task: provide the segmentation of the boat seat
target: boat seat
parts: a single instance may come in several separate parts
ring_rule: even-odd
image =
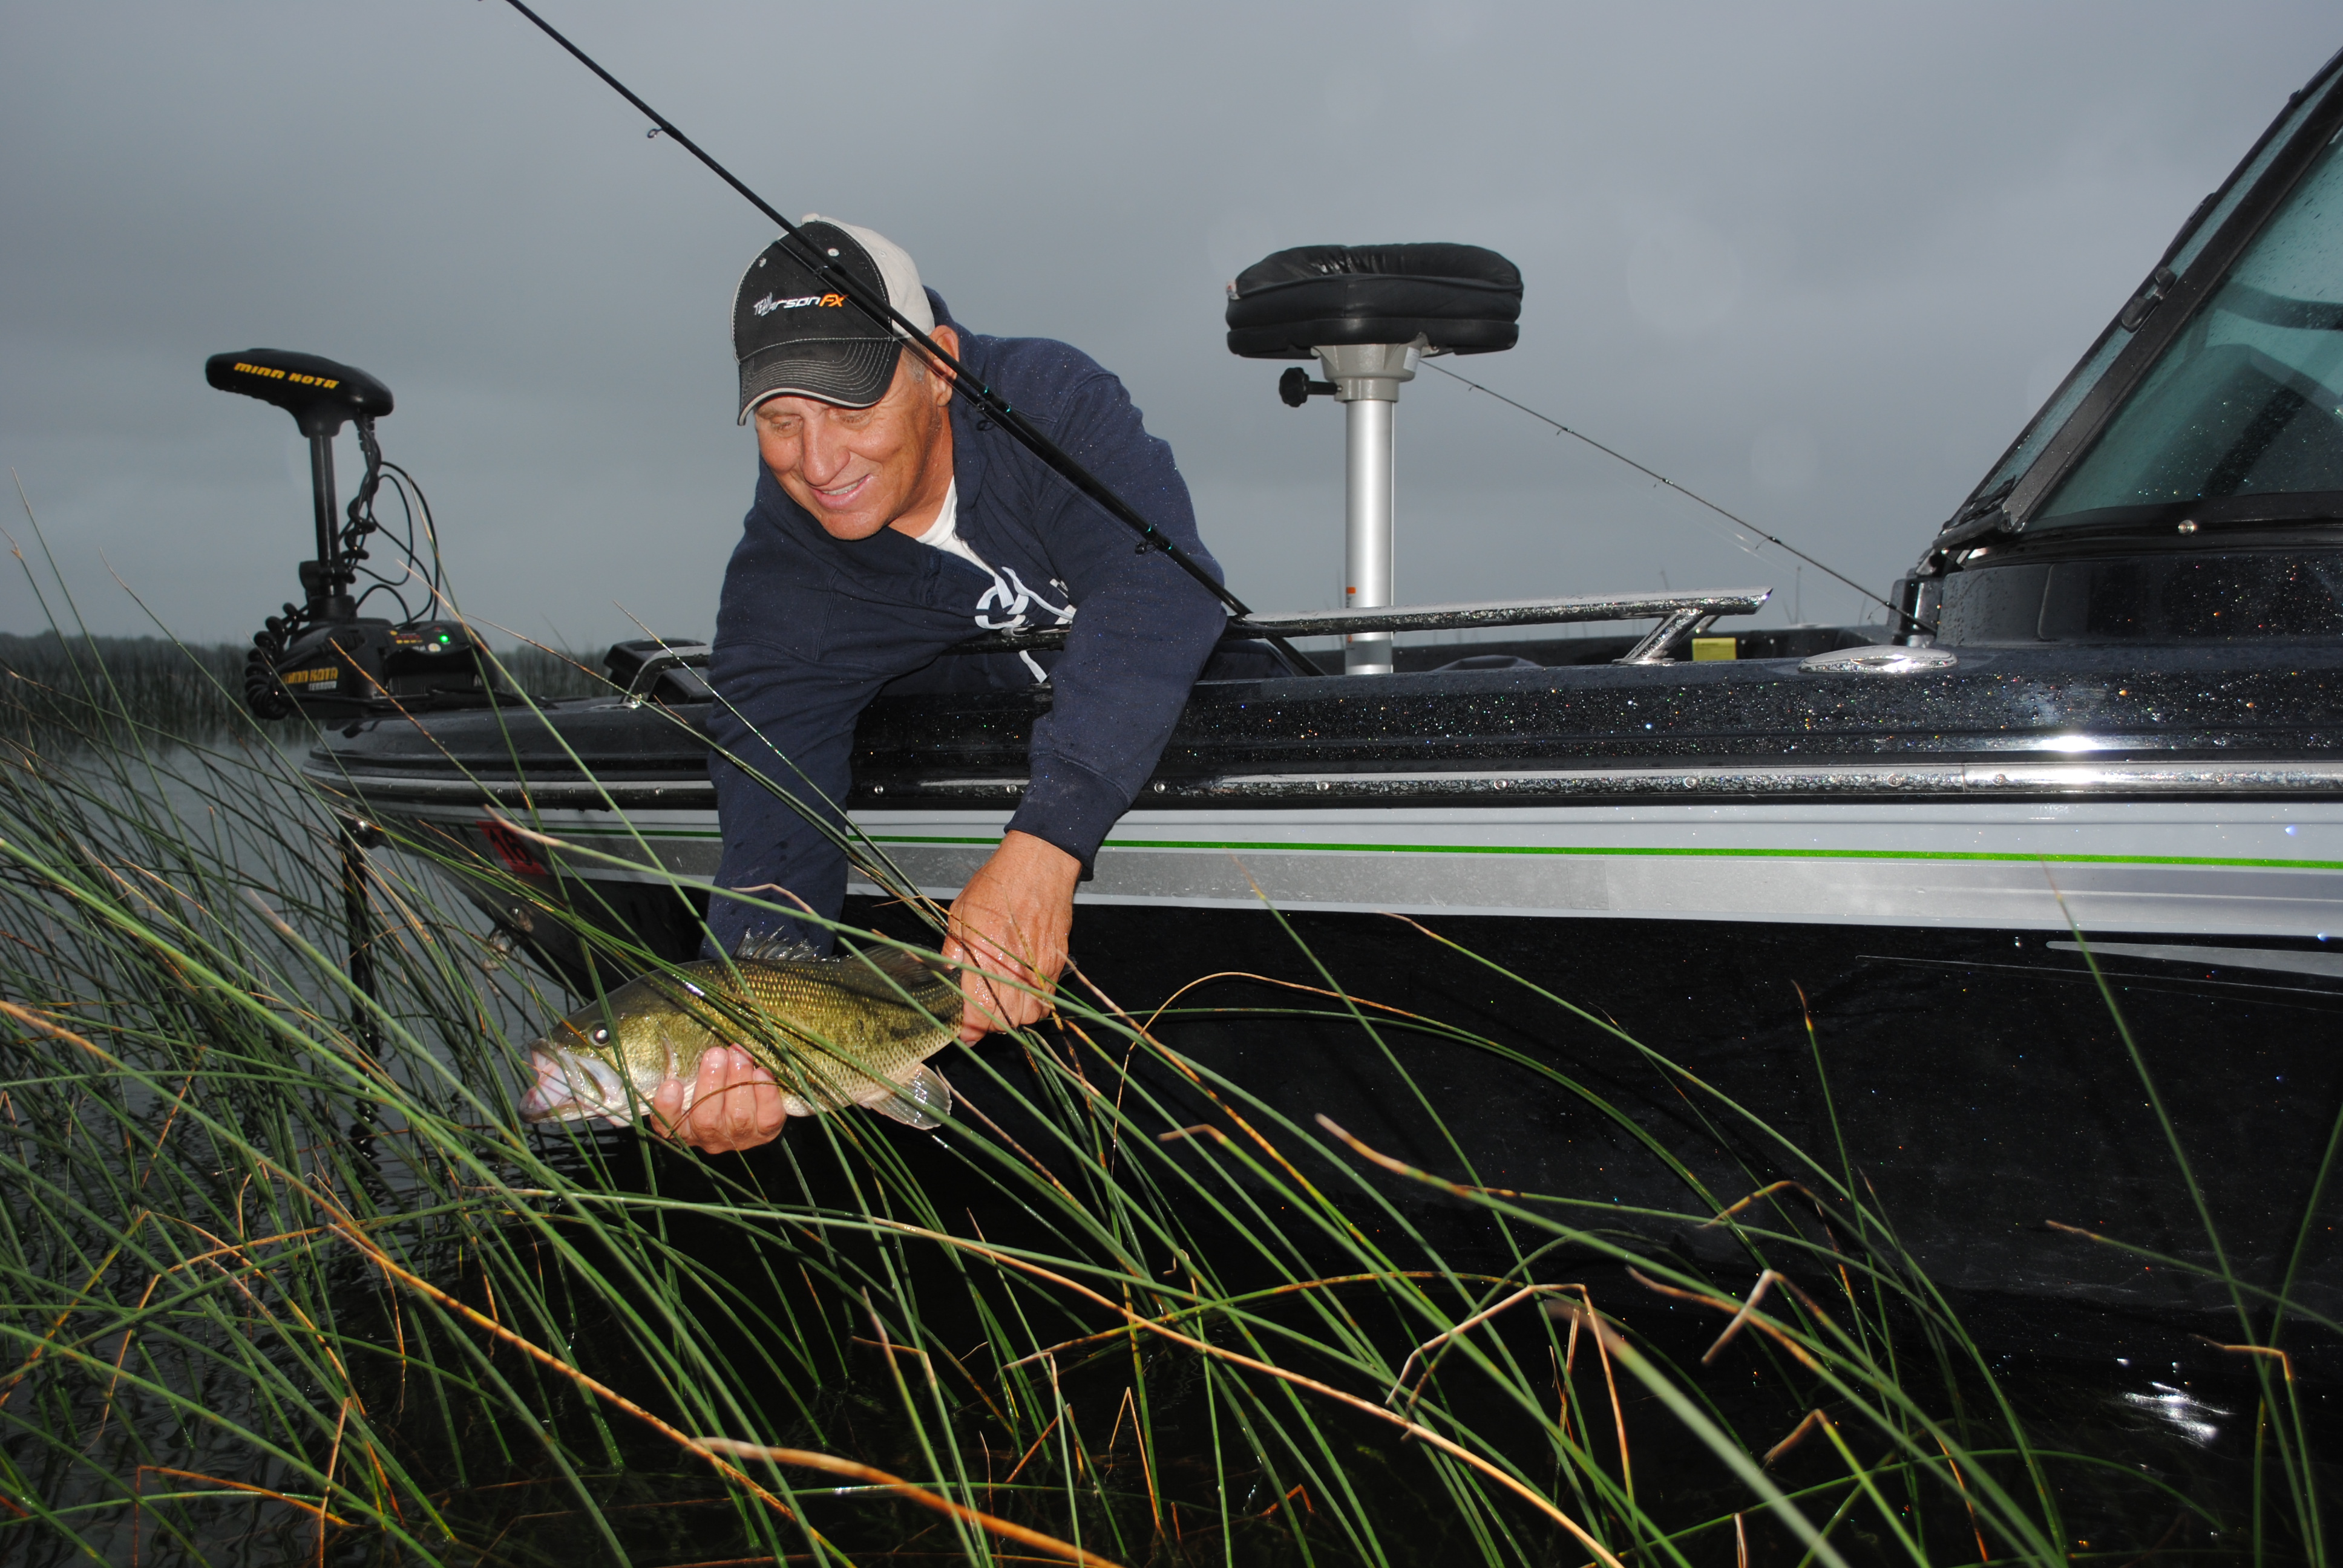
[[[1473,245],[1423,243],[1368,246],[1307,246],[1279,251],[1247,268],[1234,280],[1226,309],[1229,349],[1242,357],[1308,359],[1318,346],[1409,344],[1423,337],[1428,351],[1469,354],[1509,349],[1516,343],[1523,287],[1518,268],[1499,254]]]

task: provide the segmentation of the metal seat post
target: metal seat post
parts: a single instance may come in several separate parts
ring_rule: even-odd
[[[1415,344],[1320,346],[1315,349],[1347,417],[1345,610],[1387,608],[1395,602],[1394,416],[1400,384],[1413,378],[1424,343],[1421,337]],[[1389,674],[1393,668],[1393,638],[1388,631],[1352,634],[1345,638],[1345,674]]]

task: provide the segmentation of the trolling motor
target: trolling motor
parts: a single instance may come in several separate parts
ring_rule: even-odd
[[[297,711],[320,721],[495,703],[500,690],[485,649],[461,622],[434,618],[440,573],[427,506],[406,471],[384,461],[374,434],[375,421],[393,411],[394,398],[387,386],[361,370],[312,355],[257,348],[210,357],[205,369],[209,386],[266,401],[291,413],[309,444],[317,557],[298,564],[304,601],[286,604],[254,637],[244,681],[247,704],[262,719],[280,719]],[[355,421],[367,471],[339,525],[332,442],[344,424]],[[373,505],[388,474],[408,510],[404,539],[377,521]],[[405,557],[403,577],[387,578],[367,566],[367,539],[381,532]],[[361,616],[361,608],[378,592],[400,606],[400,619]],[[435,601],[417,616],[398,592],[412,581]],[[415,529],[419,512],[431,558],[427,564],[417,553]],[[362,577],[372,579],[363,592],[353,594]]]

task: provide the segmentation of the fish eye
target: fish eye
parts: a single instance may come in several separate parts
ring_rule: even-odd
[[[593,1032],[591,1038],[596,1044],[608,1043],[609,1032],[607,1027],[598,1027]]]

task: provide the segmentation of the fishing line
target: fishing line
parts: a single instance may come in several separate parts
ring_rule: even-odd
[[[1787,542],[1617,450],[1538,411],[1426,358],[1420,367],[1433,370],[1509,406],[1631,467],[1791,555],[1805,564],[1810,564],[1885,608],[1914,629],[1933,637],[1936,628],[1916,618],[1881,596]],[[1755,548],[1744,545],[1755,556]]]
[[[1168,537],[1046,437],[990,387],[975,381],[964,366],[900,313],[883,295],[873,297],[860,281],[805,238],[800,229],[521,0],[506,2],[654,123],[653,135],[664,134],[709,169],[784,232],[799,260],[872,321],[916,345],[952,373],[952,388],[973,403],[1011,437],[1106,512],[1139,535],[1141,551],[1160,550],[1208,591],[1235,618],[1250,617],[1252,610]],[[1320,675],[1317,666],[1277,633],[1261,633],[1297,674]]]

